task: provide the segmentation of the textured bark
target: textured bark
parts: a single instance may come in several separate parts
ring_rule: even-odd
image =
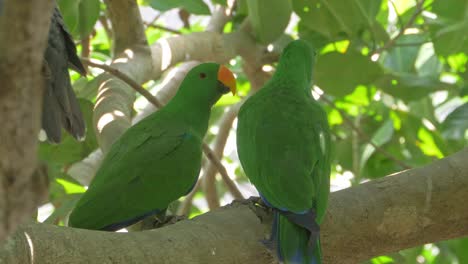
[[[47,190],[42,173],[35,173],[37,154],[37,136],[40,128],[43,82],[40,75],[52,11],[53,0],[28,0],[18,1],[0,1],[1,8],[0,25],[0,116],[2,127],[0,131],[0,243],[24,221],[32,216],[41,197],[45,195]]]
[[[468,235],[468,212],[464,203],[468,198],[468,148],[425,167],[405,171],[355,187],[336,192],[331,195],[328,214],[322,227],[322,240],[325,263],[358,263],[377,255],[386,254],[410,247],[436,241],[460,237]],[[236,203],[200,216],[192,220],[181,221],[173,225],[155,230],[131,233],[109,233],[83,230],[39,224],[27,225],[17,232],[0,252],[0,262],[9,263],[34,263],[216,263],[273,263],[273,257],[259,241],[268,237],[271,223],[271,214],[260,207]]]

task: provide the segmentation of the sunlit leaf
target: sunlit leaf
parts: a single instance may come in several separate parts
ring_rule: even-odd
[[[67,194],[83,193],[87,190],[82,186],[81,185],[65,180],[67,179],[60,178],[56,178],[56,180],[59,184],[63,186]]]
[[[451,113],[447,116],[442,125],[442,134],[445,138],[457,140],[465,138],[468,128],[468,103],[465,103],[456,109]]]

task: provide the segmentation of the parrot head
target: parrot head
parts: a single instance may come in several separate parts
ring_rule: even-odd
[[[215,63],[203,63],[193,68],[189,73],[188,73],[180,86],[179,91],[180,97],[184,97],[188,100],[202,104],[211,106],[224,94],[228,93],[230,90],[234,95],[236,92],[236,81],[233,73],[225,66]]]
[[[310,85],[312,81],[313,66],[315,62],[315,51],[313,47],[309,45],[306,41],[299,39],[291,42],[285,47],[280,58],[277,69],[277,72],[289,72],[294,71],[298,78],[307,80],[307,84]]]

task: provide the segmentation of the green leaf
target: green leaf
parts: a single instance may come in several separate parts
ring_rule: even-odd
[[[332,0],[293,0],[293,9],[296,13],[300,17],[307,27],[331,39],[333,39],[344,34],[350,37],[360,35],[363,31],[371,29],[376,22],[375,18],[381,6],[381,0],[354,0],[350,1]]]
[[[444,138],[457,140],[464,139],[468,129],[468,103],[465,103],[456,109],[448,115],[442,124],[442,134]]]
[[[392,119],[387,119],[383,124],[375,133],[372,137],[372,142],[379,147],[390,141],[393,135],[394,130],[393,123]],[[360,163],[360,169],[364,168],[365,165],[368,160],[375,151],[375,147],[368,143],[365,147],[361,156]]]
[[[249,0],[247,3],[248,11],[249,15],[248,16],[257,40],[263,44],[268,44],[278,39],[284,32],[290,20],[292,9],[291,2],[282,0]]]
[[[79,32],[81,39],[85,38],[87,36],[91,33],[99,17],[100,11],[100,0],[81,0],[79,6]]]
[[[407,46],[398,46],[391,49],[383,58],[383,64],[386,68],[390,69],[394,72],[401,73],[411,73],[415,72],[415,63],[419,53],[422,44],[427,38],[427,36],[420,34],[411,34],[407,35],[403,35],[397,40],[396,45],[409,45]],[[410,45],[415,44],[417,45]]]
[[[100,7],[100,0],[75,0],[77,1],[59,0],[58,4],[66,25],[68,29],[73,36],[83,38],[89,35],[92,31],[99,17]]]
[[[329,39],[324,35],[317,31],[311,29],[305,25],[304,24],[303,20],[301,20],[298,24],[298,29],[299,37],[304,40],[306,41],[313,47],[317,50],[321,50],[326,44],[330,43],[331,40]]]
[[[336,52],[330,52],[318,57],[317,64],[315,68],[315,79],[318,86],[327,93],[337,96],[343,96],[352,93],[356,86],[361,84],[365,85],[371,83],[383,74],[382,70],[379,64],[371,61],[368,57],[364,56],[357,52],[349,51],[348,53],[344,54]]]
[[[417,100],[434,92],[440,90],[445,90],[454,89],[452,84],[442,82],[435,78],[423,77],[419,77],[414,75],[408,74],[404,74],[400,75],[396,74],[385,74],[379,79],[374,83],[378,88],[391,95],[406,101]]]
[[[210,11],[208,6],[201,0],[149,0],[149,5],[155,9],[156,9],[163,12],[174,8],[182,8],[186,9],[189,13],[200,15],[210,15]]]
[[[464,0],[435,0],[431,11],[438,17],[427,20],[437,54],[443,56],[454,54],[459,52],[468,53],[468,39],[464,36],[468,36],[468,13],[465,11],[468,10],[468,1]]]
[[[461,88],[460,92],[460,96],[463,97],[468,95],[468,83],[466,84]]]
[[[76,35],[73,33],[77,32],[79,16],[79,5],[80,1],[75,1],[59,0],[58,3],[59,8],[65,23],[70,33],[74,35]]]
[[[214,4],[219,4],[223,6],[227,6],[227,0],[212,0],[210,1]]]

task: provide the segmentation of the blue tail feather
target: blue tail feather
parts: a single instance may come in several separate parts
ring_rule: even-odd
[[[312,233],[307,229],[296,224],[281,212],[275,212],[275,218],[273,226],[271,241],[276,242],[276,250],[281,263],[288,264],[321,264],[321,253],[318,230]],[[308,219],[302,219],[301,221],[315,222],[313,218],[309,218],[307,213],[303,215],[298,215],[293,218],[297,220],[301,216]]]

